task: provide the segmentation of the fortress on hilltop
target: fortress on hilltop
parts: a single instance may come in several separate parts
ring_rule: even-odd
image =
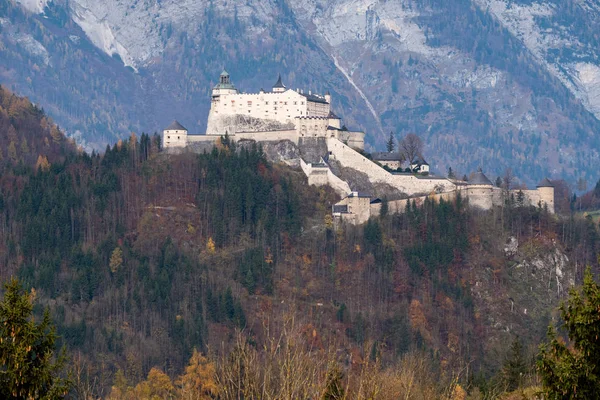
[[[300,138],[334,138],[354,148],[364,149],[364,132],[350,131],[343,126],[340,119],[331,109],[331,96],[328,92],[324,96],[298,89],[294,90],[286,88],[280,76],[270,92],[262,90],[258,93],[242,93],[233,84],[228,73],[224,70],[219,77],[219,82],[212,90],[211,106],[205,135],[191,135],[176,121],[163,131],[163,144],[166,149],[181,149],[194,142],[213,142],[219,137],[227,134],[234,141],[247,140],[266,141],[289,140],[298,146]]]
[[[554,213],[554,188],[552,182],[545,179],[533,189],[505,189],[494,186],[481,169],[472,175],[468,181],[437,177],[429,173],[430,166],[420,154],[417,160],[409,160],[410,173],[390,172],[403,164],[396,153],[375,153],[369,158],[363,155],[365,133],[358,131],[348,130],[331,108],[332,98],[328,91],[325,95],[285,88],[280,75],[269,93],[261,89],[258,93],[242,93],[233,84],[228,73],[224,70],[213,90],[206,134],[189,134],[184,126],[175,121],[163,131],[163,146],[166,152],[175,153],[185,151],[199,152],[209,150],[225,135],[236,143],[257,142],[262,144],[269,159],[300,167],[307,177],[310,185],[331,186],[343,199],[333,206],[332,213],[336,223],[362,224],[379,213],[385,196],[389,212],[404,212],[409,201],[421,205],[426,199],[451,201],[461,195],[471,206],[486,210],[512,201],[520,205],[530,205],[547,209],[549,213]]]

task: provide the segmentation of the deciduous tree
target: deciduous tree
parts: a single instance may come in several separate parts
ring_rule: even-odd
[[[421,139],[415,134],[412,133],[405,136],[400,143],[400,152],[403,153],[408,163],[412,163],[416,158],[422,154],[423,150],[423,143]]]

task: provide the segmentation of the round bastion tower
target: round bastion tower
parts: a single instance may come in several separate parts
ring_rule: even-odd
[[[553,183],[548,179],[546,178],[540,182],[536,187],[539,194],[540,200],[542,207],[545,205],[550,213],[555,213],[555,189]]]
[[[487,211],[493,207],[493,185],[483,172],[480,167],[477,172],[468,180],[468,192],[469,204],[480,208]]]

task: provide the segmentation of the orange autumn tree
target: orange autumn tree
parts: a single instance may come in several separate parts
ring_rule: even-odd
[[[185,373],[175,382],[179,388],[182,399],[197,400],[210,399],[218,396],[218,387],[215,378],[216,369],[214,364],[195,349],[194,350],[188,365],[185,369]]]

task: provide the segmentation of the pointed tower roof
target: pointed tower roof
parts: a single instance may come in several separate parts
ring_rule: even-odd
[[[186,131],[188,130],[177,121],[175,120],[164,130],[182,130]]]
[[[492,182],[488,179],[481,169],[479,169],[468,182],[469,184],[474,185],[486,185],[493,186]]]
[[[278,75],[278,79],[277,81],[273,87],[274,89],[277,88],[286,88],[284,84],[282,83],[282,79],[280,74]]]
[[[330,111],[328,115],[328,118],[331,119],[340,119],[340,117],[339,117],[332,111]]]
[[[220,75],[221,76],[229,76],[229,74],[224,68],[222,72]]]
[[[554,187],[554,185],[548,178],[544,178],[536,187],[538,188],[549,187]]]

